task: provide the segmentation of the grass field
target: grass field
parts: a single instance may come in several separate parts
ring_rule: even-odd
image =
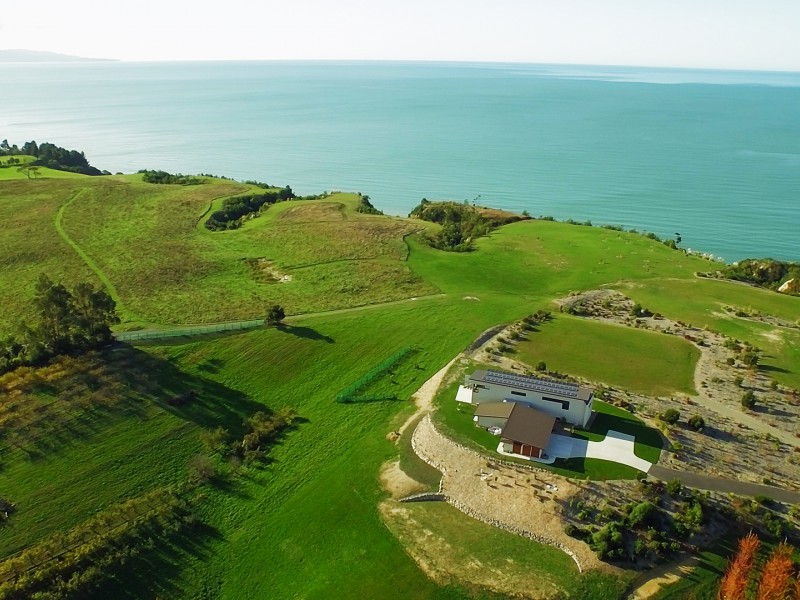
[[[253,318],[277,301],[293,314],[357,306],[442,292],[444,296],[346,313],[300,316],[284,327],[160,343],[111,353],[107,365],[84,368],[99,375],[99,384],[81,372],[62,381],[24,391],[32,411],[58,397],[82,399],[95,408],[62,407],[76,419],[57,417],[25,431],[37,442],[35,459],[18,446],[3,449],[0,488],[19,508],[3,529],[0,551],[5,554],[74,525],[107,506],[155,486],[185,480],[187,460],[201,449],[200,432],[220,425],[241,433],[243,418],[261,408],[295,407],[301,422],[271,450],[269,463],[204,488],[198,511],[204,525],[193,537],[141,557],[99,592],[97,598],[394,598],[449,599],[479,596],[480,590],[437,586],[426,578],[382,521],[377,506],[386,497],[376,478],[381,464],[399,453],[385,436],[410,414],[409,394],[487,328],[518,319],[541,308],[552,310],[552,300],[575,291],[611,285],[666,316],[716,328],[765,347],[765,363],[782,382],[800,382],[800,338],[794,330],[780,331],[781,343],[766,344],[773,327],[723,315],[721,302],[796,320],[798,300],[730,283],[694,279],[693,272],[712,270],[709,264],[633,234],[534,220],[505,227],[478,241],[476,253],[452,254],[435,251],[408,234],[420,227],[419,222],[354,213],[356,195],[339,194],[319,202],[299,201],[277,204],[236,231],[209,232],[201,219],[223,196],[248,192],[249,186],[221,180],[191,187],[144,185],[138,176],[78,177],[3,180],[0,217],[6,225],[0,233],[0,332],[28,314],[34,282],[41,271],[71,284],[83,280],[106,285],[117,297],[127,328]],[[655,334],[606,326],[558,315],[519,350],[552,369],[652,393],[690,390],[694,356],[688,343]],[[413,357],[373,384],[372,391],[391,392],[398,400],[337,404],[335,394],[406,345],[416,347]],[[490,533],[477,530],[467,517],[446,510],[417,515],[456,547]],[[490,448],[467,414],[455,414],[455,386],[442,392],[441,420],[477,447]],[[561,586],[578,580],[554,558],[528,545],[530,565],[540,560],[537,577]],[[590,460],[554,469],[573,476],[634,477],[634,470]],[[439,476],[402,446],[399,451],[402,464],[426,485],[435,486]],[[587,436],[602,435],[604,428],[642,427],[627,415],[601,416]],[[200,402],[189,407],[167,407],[164,399],[187,389],[198,389]],[[649,460],[658,448],[645,434],[636,453]],[[488,542],[473,551],[490,561]],[[588,357],[583,348],[599,346],[605,351]]]
[[[23,180],[27,181],[32,180],[36,181],[46,179],[85,179],[86,176],[72,172],[56,170],[45,167],[38,167],[34,175],[29,178],[27,174],[23,171],[19,171],[18,168],[35,161],[35,157],[24,155],[17,155],[15,156],[6,156],[0,157],[0,181],[19,180]],[[17,159],[20,163],[11,165],[7,163],[11,157]]]
[[[528,340],[516,343],[516,358],[533,366],[543,360],[550,371],[560,372],[610,386],[617,386],[630,391],[658,396],[678,393],[695,394],[693,386],[694,371],[700,352],[693,344],[675,336],[598,322],[557,313],[553,320],[539,326],[539,331],[528,333]]]
[[[48,271],[54,279],[102,281],[116,299],[124,329],[259,318],[270,304],[282,304],[290,314],[342,308],[435,293],[437,289],[413,274],[405,263],[408,250],[402,238],[417,227],[402,220],[355,213],[356,194],[337,194],[321,202],[294,201],[271,206],[261,218],[249,220],[241,229],[214,233],[202,227],[202,217],[223,197],[248,192],[254,188],[226,180],[211,180],[196,186],[167,186],[141,183],[141,176],[117,176],[63,181],[47,180],[10,182],[9,194],[0,204],[0,218],[26,223],[8,239],[15,251],[9,261],[24,262],[0,293],[7,315],[0,315],[0,326],[9,327],[26,313],[38,272]],[[279,282],[284,275],[291,281]]]

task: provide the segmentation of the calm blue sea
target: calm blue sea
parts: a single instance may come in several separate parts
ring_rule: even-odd
[[[32,139],[82,149],[97,168],[127,172],[149,167],[187,173],[206,172],[291,186],[303,194],[335,189],[362,191],[387,213],[406,214],[421,198],[465,200],[529,213],[633,227],[669,237],[680,231],[685,245],[732,261],[753,255],[800,260],[800,73],[776,73],[504,64],[264,62],[197,63],[0,64],[0,137],[17,144]]]

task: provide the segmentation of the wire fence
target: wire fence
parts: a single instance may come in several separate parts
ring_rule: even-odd
[[[340,403],[345,403],[359,401],[370,401],[394,399],[394,396],[387,395],[365,396],[358,396],[358,392],[367,387],[372,381],[381,376],[413,351],[412,347],[407,347],[402,349],[375,367],[366,374],[337,395],[336,401]]]
[[[123,332],[115,334],[115,338],[119,341],[127,342],[194,336],[222,332],[257,328],[264,325],[264,319],[221,323],[188,327],[182,327],[168,330],[148,331],[147,330],[139,331]]]

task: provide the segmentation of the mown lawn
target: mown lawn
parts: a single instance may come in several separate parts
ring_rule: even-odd
[[[560,372],[610,386],[616,386],[631,391],[657,396],[679,393],[694,394],[694,371],[700,352],[693,344],[677,336],[604,323],[557,313],[552,321],[540,325],[538,331],[527,333],[528,339],[516,344],[516,358],[533,366],[544,360],[549,371]]]

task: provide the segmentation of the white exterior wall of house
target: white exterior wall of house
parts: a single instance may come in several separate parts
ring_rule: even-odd
[[[592,415],[593,393],[586,402],[581,399],[562,396],[554,393],[542,393],[534,390],[517,388],[495,383],[472,380],[469,374],[465,378],[465,387],[472,388],[472,404],[481,404],[487,402],[511,401],[522,403],[574,425],[585,427]]]
[[[499,417],[479,416],[475,416],[474,420],[478,426],[482,427],[487,429],[494,426],[502,429],[506,424],[508,420],[508,417]]]

